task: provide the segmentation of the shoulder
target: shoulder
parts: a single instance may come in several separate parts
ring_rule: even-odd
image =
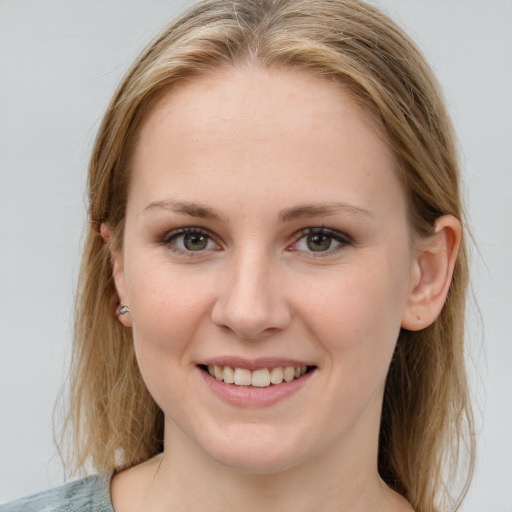
[[[0,505],[0,512],[114,512],[112,506],[110,496],[110,474],[103,474],[88,477],[45,491],[15,501],[4,505]]]

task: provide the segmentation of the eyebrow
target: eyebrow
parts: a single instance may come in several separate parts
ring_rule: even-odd
[[[279,213],[278,218],[279,222],[283,223],[305,218],[334,215],[343,212],[355,216],[373,217],[368,210],[343,202],[339,202],[322,205],[308,204],[289,208],[284,210]],[[225,217],[220,213],[209,207],[193,202],[176,201],[171,199],[151,202],[144,208],[144,212],[153,209],[162,209],[195,217],[225,222]]]
[[[279,222],[288,222],[294,220],[313,217],[334,215],[343,212],[355,216],[359,216],[372,217],[372,215],[368,210],[343,202],[321,205],[316,205],[312,204],[293,207],[282,211],[279,215]]]
[[[166,199],[168,200],[157,201],[150,203],[144,208],[144,212],[153,209],[165,209],[176,213],[180,213],[195,217],[222,221],[225,219],[221,214],[210,208],[196,203],[191,202],[175,201],[171,199]]]

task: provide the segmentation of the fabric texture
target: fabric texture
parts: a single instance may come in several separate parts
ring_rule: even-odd
[[[111,474],[104,474],[87,477],[46,491],[44,491],[0,506],[0,512],[114,512],[111,501],[110,492],[110,486]]]

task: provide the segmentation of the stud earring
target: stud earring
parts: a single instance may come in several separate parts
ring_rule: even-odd
[[[116,316],[120,316],[130,312],[130,310],[128,306],[120,304],[117,308],[116,311]]]

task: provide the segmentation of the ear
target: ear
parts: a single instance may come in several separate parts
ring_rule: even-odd
[[[119,298],[120,304],[128,306],[127,299],[126,286],[122,255],[122,254],[118,249],[114,249],[111,242],[111,234],[110,229],[107,223],[103,222],[100,227],[100,233],[105,243],[108,244],[110,253],[112,269],[112,273],[117,293]],[[129,312],[117,317],[120,323],[127,327],[132,327],[132,322],[131,315]]]
[[[462,236],[462,229],[459,220],[451,215],[446,215],[437,219],[434,228],[434,234],[420,241],[417,255],[412,267],[410,289],[406,307],[402,319],[401,326],[405,329],[414,331],[424,329],[433,323],[441,312],[447,297]]]

